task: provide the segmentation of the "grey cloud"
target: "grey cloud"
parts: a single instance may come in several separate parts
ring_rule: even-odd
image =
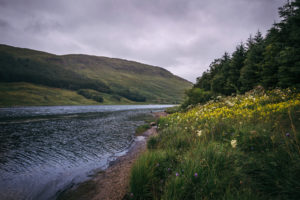
[[[9,28],[9,23],[7,21],[0,19],[0,27],[5,28]]]
[[[69,0],[0,0],[0,18],[1,34],[0,43],[42,50],[58,54],[81,53],[122,58],[134,60],[163,67],[180,76],[192,81],[208,68],[209,63],[222,55],[226,51],[232,52],[237,44],[246,40],[250,33],[254,34],[259,28],[264,34],[276,19],[278,21],[277,8],[283,4],[286,0],[213,0],[209,1],[187,0]]]
[[[31,20],[24,28],[24,32],[25,31],[31,32],[37,34],[41,34],[48,33],[54,31],[59,31],[62,27],[63,26],[56,21],[37,19],[33,19],[35,20]]]

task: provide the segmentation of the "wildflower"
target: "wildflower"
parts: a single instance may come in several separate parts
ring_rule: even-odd
[[[197,177],[198,177],[198,173],[195,173],[194,176]]]
[[[179,176],[179,173],[177,171],[175,175],[178,176]]]
[[[273,135],[272,134],[271,139],[274,143],[275,139],[275,136]]]
[[[232,107],[234,106],[234,103],[231,102],[227,100],[227,101],[224,102],[229,106]]]
[[[168,168],[167,171],[170,171],[172,169]]]
[[[202,130],[198,130],[197,133],[198,136],[200,137],[202,134]]]
[[[290,137],[290,133],[286,133],[286,136],[289,137]]]
[[[231,140],[231,145],[234,149],[237,145],[237,140]]]

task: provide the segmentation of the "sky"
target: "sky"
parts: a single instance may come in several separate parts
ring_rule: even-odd
[[[67,54],[85,54],[127,59],[165,68],[174,74],[193,82],[205,71],[209,68],[209,64],[215,59],[221,57],[226,52],[232,53],[237,45],[246,41],[250,34],[254,35],[259,29],[264,35],[274,22],[279,22],[278,8],[284,4],[287,0],[0,0],[0,43],[25,48],[30,48],[60,55]]]

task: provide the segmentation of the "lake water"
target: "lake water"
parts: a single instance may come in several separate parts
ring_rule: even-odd
[[[134,132],[136,127],[144,123],[141,119],[152,112],[164,109],[169,105],[118,105],[114,106],[53,106],[31,107],[5,108],[0,108],[0,200],[13,199],[55,199],[59,192],[72,185],[85,180],[91,175],[100,169],[104,169],[108,166],[109,162],[126,153],[128,149],[134,142]]]

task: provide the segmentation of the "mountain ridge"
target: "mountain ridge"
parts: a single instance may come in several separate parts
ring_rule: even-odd
[[[137,61],[121,58],[104,56],[100,56],[91,54],[83,54],[79,53],[69,54],[58,54],[46,52],[39,50],[14,46],[3,44],[0,43],[0,51],[2,51],[4,47],[5,48],[15,48],[21,50],[30,51],[30,56],[32,56],[32,52],[36,52],[36,54],[52,56],[59,57],[71,57],[76,56],[76,57],[80,56],[93,58],[102,59],[116,60],[128,62],[146,66],[157,68],[171,74],[172,75],[182,80],[186,81],[188,81],[183,78],[177,75],[176,75],[169,71],[164,68],[158,66],[145,63],[144,63]],[[24,53],[23,51],[22,53]],[[25,56],[24,54],[23,56]]]
[[[111,58],[103,56],[76,54],[58,55],[26,48],[21,48],[0,44],[0,74],[1,82],[26,82],[38,85],[75,91],[80,95],[85,95],[86,99],[94,95],[98,102],[108,104],[124,104],[137,102],[142,103],[181,103],[185,90],[191,87],[191,83],[175,75],[163,68],[142,63],[118,58]]]

